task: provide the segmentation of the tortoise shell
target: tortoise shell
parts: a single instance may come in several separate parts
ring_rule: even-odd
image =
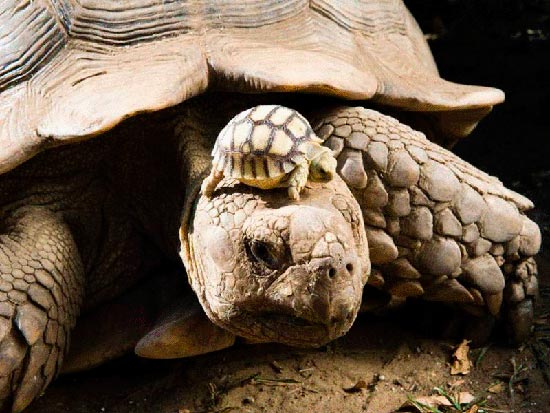
[[[213,159],[213,168],[219,171],[223,171],[226,177],[251,180],[276,179],[292,171],[297,165],[309,161],[309,144],[318,145],[323,141],[317,137],[306,119],[294,110],[278,105],[260,105],[242,112],[235,116],[220,133],[212,152]]]
[[[350,2],[335,0],[242,0],[238,1],[194,0],[141,0],[123,1],[101,0],[7,0],[0,3],[0,162],[0,173],[6,172],[46,148],[98,136],[128,117],[169,107],[209,90],[248,92],[309,92],[357,100],[371,99],[377,104],[426,114],[429,123],[444,136],[465,136],[493,105],[503,101],[503,93],[496,89],[455,84],[441,79],[421,30],[401,0],[361,0]]]

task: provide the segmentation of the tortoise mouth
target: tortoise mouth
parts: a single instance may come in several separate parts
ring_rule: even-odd
[[[344,319],[332,319],[328,324],[313,322],[301,317],[272,311],[268,311],[256,313],[246,311],[231,318],[223,327],[242,337],[258,342],[274,342],[296,347],[313,348],[322,346],[346,333],[354,322],[356,314],[350,314]]]

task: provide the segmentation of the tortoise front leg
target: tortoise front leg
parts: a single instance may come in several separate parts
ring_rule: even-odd
[[[48,384],[60,369],[61,364],[68,347],[70,331],[74,326],[80,307],[84,291],[84,275],[82,262],[69,228],[58,215],[42,207],[24,207],[10,213],[4,221],[0,236],[0,411],[18,412],[24,409]]]
[[[295,200],[300,200],[300,194],[304,188],[306,184],[309,172],[309,164],[307,163],[297,164],[294,170],[290,174],[288,181],[288,195],[290,199]]]
[[[532,257],[538,252],[541,241],[540,229],[523,212],[533,206],[528,199],[504,187],[501,182],[462,160],[452,153],[427,140],[424,135],[380,113],[362,108],[339,108],[327,114],[317,123],[316,132],[333,151],[338,161],[338,171],[352,190],[362,208],[373,269],[368,283],[400,298],[413,297],[456,304],[479,317],[504,315],[515,341],[523,341],[530,331],[533,319],[533,299],[537,294],[537,278],[536,265]]]
[[[213,167],[210,173],[204,180],[201,186],[201,191],[207,198],[211,198],[217,186],[222,180],[224,176],[223,171],[219,171]]]

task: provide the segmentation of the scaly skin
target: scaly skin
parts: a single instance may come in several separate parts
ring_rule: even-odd
[[[181,204],[174,197],[181,197],[179,175],[175,170],[177,156],[173,146],[153,146],[150,140],[163,126],[152,121],[149,130],[150,137],[145,138],[144,127],[138,123],[113,132],[103,140],[91,141],[46,152],[0,177],[0,303],[0,411],[19,412],[39,394],[60,370],[70,342],[70,334],[79,313],[87,313],[124,291],[159,268],[159,263],[177,262],[177,234]],[[156,168],[159,172],[153,176],[146,172]]]
[[[210,152],[218,131],[244,104],[253,106],[257,101],[223,104],[209,96],[187,102],[173,134],[173,115],[132,120],[99,139],[43,153],[0,178],[0,393],[0,411],[20,411],[40,393],[60,368],[78,311],[87,313],[118,296],[143,279],[177,269],[178,229],[181,223],[181,251],[191,284],[210,320],[228,330],[256,341],[275,341],[302,346],[319,345],[346,332],[357,313],[366,276],[370,272],[369,284],[398,297],[419,296],[432,300],[455,303],[476,314],[503,314],[516,339],[524,339],[532,323],[532,300],[537,290],[536,266],[532,258],[541,243],[538,227],[523,215],[530,202],[394,120],[364,109],[342,108],[324,115],[314,127],[337,156],[339,176],[327,183],[308,182],[299,202],[289,200],[284,189],[263,191],[224,179],[210,200],[196,195],[210,168]]]
[[[210,198],[200,194],[195,207],[193,196],[189,197],[180,235],[182,243],[181,255],[185,263],[190,282],[206,313],[213,322],[238,335],[257,341],[275,341],[298,346],[318,346],[347,332],[354,320],[360,305],[362,291],[370,266],[361,214],[356,201],[344,183],[338,179],[328,183],[309,183],[304,190],[307,196],[293,202],[287,198],[285,189],[263,190],[225,179]],[[190,177],[185,186],[197,194],[204,177],[208,175],[211,166],[210,147],[216,134],[209,109],[200,106],[194,112],[192,107],[179,121],[176,131],[185,158],[192,158],[193,162],[187,164],[186,176]],[[197,130],[197,125],[202,125],[203,130]]]
[[[373,270],[368,284],[399,298],[414,297],[456,304],[475,316],[504,317],[515,341],[523,341],[529,333],[533,317],[533,300],[537,293],[536,265],[532,257],[540,248],[540,230],[523,212],[532,206],[529,200],[507,189],[497,180],[429,141],[421,134],[391,118],[371,110],[343,107],[317,116],[316,131],[338,158],[338,172],[350,188],[361,207]],[[303,332],[297,327],[290,333],[274,321],[273,313],[298,315],[297,325],[303,325],[303,321],[318,322],[308,306],[304,316],[296,310],[311,291],[287,283],[283,293],[276,292],[272,298],[267,286],[286,276],[285,270],[297,264],[294,249],[313,251],[314,243],[302,248],[300,235],[295,242],[286,234],[292,226],[286,212],[295,205],[317,207],[325,199],[330,200],[342,183],[336,178],[330,185],[319,185],[309,182],[301,202],[290,204],[280,200],[276,191],[264,191],[224,181],[210,200],[199,197],[189,228],[185,222],[181,232],[183,257],[194,289],[211,320],[235,333],[260,341],[274,341],[303,345]],[[245,246],[256,238],[261,239],[273,256],[272,271],[267,273],[259,258],[255,267]],[[326,219],[311,211],[295,219],[322,223]],[[306,338],[317,346],[334,336],[312,334]],[[283,232],[264,233],[266,224],[258,222],[257,216]],[[274,303],[287,293],[291,298],[278,307]],[[316,236],[320,240],[327,229],[323,228]]]
[[[512,338],[517,342],[523,341],[529,333],[533,318],[533,300],[538,292],[536,263],[533,258],[540,248],[541,236],[538,226],[523,214],[533,206],[528,199],[504,187],[497,179],[486,174],[444,149],[428,141],[423,135],[389,117],[371,110],[341,107],[324,114],[315,126],[316,132],[334,152],[338,159],[338,171],[351,189],[362,208],[373,268],[368,284],[381,288],[398,297],[421,297],[428,300],[456,303],[467,311],[479,316],[489,313],[494,316],[503,314],[511,330]]]
[[[0,285],[0,410],[4,400],[13,390],[13,410],[18,411],[25,407],[30,399],[46,387],[58,371],[68,348],[69,333],[76,321],[84,293],[84,275],[82,263],[77,248],[66,224],[55,214],[42,207],[23,207],[13,212],[5,221],[5,232],[0,237],[0,258],[2,265],[2,275]]]
[[[288,187],[288,193],[289,199],[294,200],[300,200],[300,194],[303,190],[306,184],[309,173],[309,164],[301,164],[296,166],[296,167],[290,174],[287,185]]]
[[[210,319],[235,334],[257,341],[274,341],[297,346],[319,346],[343,334],[351,327],[360,305],[363,286],[370,267],[360,212],[357,204],[339,178],[327,184],[310,183],[305,190],[308,196],[291,204],[282,198],[284,191],[274,190],[259,192],[224,180],[222,194],[216,195],[212,204],[202,197],[198,204],[190,228],[181,234],[183,246],[188,249],[190,257],[186,255],[192,285]]]

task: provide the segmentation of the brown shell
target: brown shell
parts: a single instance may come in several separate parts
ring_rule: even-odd
[[[177,104],[210,88],[245,92],[291,91],[314,92],[349,99],[372,99],[378,103],[416,111],[438,111],[449,131],[462,136],[495,104],[503,101],[503,93],[496,89],[458,85],[440,78],[428,47],[419,28],[401,0],[368,0],[348,2],[337,0],[250,0],[227,2],[208,0],[176,0],[168,2],[153,0],[114,1],[108,0],[58,0],[49,2],[33,0],[6,0],[0,6],[0,173],[8,170],[45,148],[97,135],[136,113],[154,111]]]

